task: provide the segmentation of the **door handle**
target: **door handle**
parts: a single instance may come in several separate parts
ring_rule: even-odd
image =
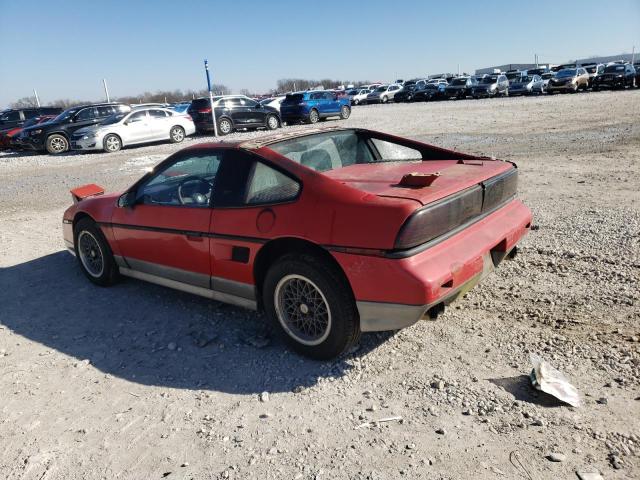
[[[203,241],[203,238],[201,234],[197,233],[192,233],[194,234],[187,234],[185,235],[188,241],[201,242]]]

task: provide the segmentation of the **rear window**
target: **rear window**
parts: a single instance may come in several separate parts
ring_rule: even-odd
[[[197,109],[201,108],[205,108],[210,106],[210,100],[207,98],[203,98],[199,99],[196,99],[191,102],[191,108]]]
[[[304,94],[287,94],[283,103],[299,103],[303,101],[304,99]]]
[[[351,130],[346,131],[330,132],[293,139],[269,145],[269,148],[293,161],[312,169],[321,172],[338,169],[356,164],[364,164],[397,161],[412,161],[421,160],[422,156],[420,152],[402,145],[371,138],[367,135]]]

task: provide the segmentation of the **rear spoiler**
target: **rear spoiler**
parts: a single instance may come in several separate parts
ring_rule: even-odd
[[[95,184],[90,184],[81,186],[71,190],[71,192],[74,203],[77,203],[88,197],[101,195],[105,192],[104,188],[99,186]]]

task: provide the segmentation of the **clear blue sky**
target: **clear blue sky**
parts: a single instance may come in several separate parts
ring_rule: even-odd
[[[0,107],[20,97],[31,95],[35,86],[43,102],[61,98],[102,99],[101,78],[107,77],[113,97],[163,89],[199,89],[205,86],[201,60],[208,57],[216,81],[237,90],[244,88],[259,91],[274,87],[277,79],[285,77],[390,80],[397,75],[404,78],[444,71],[456,71],[458,63],[465,72],[486,66],[533,61],[534,52],[539,54],[540,61],[556,63],[587,56],[615,54],[640,49],[640,0],[595,1],[591,0],[445,1],[430,2],[417,0],[389,1],[368,0],[351,2],[328,0],[310,2],[289,0],[255,1],[146,1],[0,0]]]

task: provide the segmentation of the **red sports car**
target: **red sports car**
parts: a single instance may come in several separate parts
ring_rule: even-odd
[[[467,292],[505,258],[514,253],[516,244],[527,233],[532,221],[531,211],[516,198],[518,170],[514,164],[490,158],[473,156],[374,131],[330,128],[298,131],[231,143],[200,144],[180,151],[165,160],[123,193],[105,194],[102,188],[91,184],[71,191],[75,202],[63,215],[64,239],[69,250],[76,255],[87,278],[98,285],[108,286],[124,275],[252,309],[262,309],[295,350],[312,358],[329,359],[346,351],[364,332],[400,329],[442,312],[444,306]]]

